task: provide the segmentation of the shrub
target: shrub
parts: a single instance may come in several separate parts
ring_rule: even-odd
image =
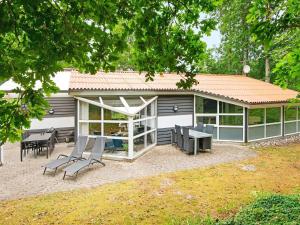
[[[235,225],[258,225],[262,224],[267,225],[282,225],[280,224],[289,225],[296,225],[300,224],[300,195],[273,195],[275,194],[259,198],[256,201],[242,209],[232,220],[229,220],[220,224]]]

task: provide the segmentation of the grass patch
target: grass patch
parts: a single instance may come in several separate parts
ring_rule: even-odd
[[[148,178],[140,179],[105,185],[96,188],[50,194],[42,196],[0,202],[0,224],[122,224],[168,224],[172,221],[177,222],[172,218],[178,218],[178,221],[183,221],[187,218],[205,218],[208,222],[212,218],[226,219],[235,215],[241,207],[247,205],[257,197],[258,193],[269,192],[285,194],[300,193],[300,144],[283,147],[262,149],[258,151],[258,157],[243,161],[225,164],[205,169],[195,169],[165,174]],[[247,171],[240,169],[245,165],[255,165],[256,171]]]

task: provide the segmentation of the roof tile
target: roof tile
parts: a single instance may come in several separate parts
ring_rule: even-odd
[[[283,89],[278,86],[255,79],[239,75],[224,75],[202,74],[195,76],[199,83],[191,88],[192,91],[203,93],[210,95],[219,96],[226,98],[251,104],[288,102],[288,100],[297,96],[298,92],[287,89]],[[145,73],[140,74],[137,72],[112,72],[108,73],[100,72],[95,75],[83,74],[73,70],[70,80],[69,91],[95,90],[103,91],[110,90],[134,90],[157,91],[185,91],[179,89],[176,85],[183,77],[177,74],[171,74],[167,73],[162,75],[156,75],[154,81],[145,82]]]

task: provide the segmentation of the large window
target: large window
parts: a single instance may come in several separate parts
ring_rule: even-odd
[[[219,102],[219,112],[222,113],[243,113],[243,107],[236,105],[231,104],[223,102]]]
[[[211,99],[205,98],[199,96],[195,96],[195,124],[202,123],[205,125],[214,125],[214,129],[213,136],[214,139],[224,140],[228,140],[243,141],[243,134],[244,112],[243,108],[244,107],[224,102]]]
[[[104,97],[98,97],[82,98],[78,97],[78,135],[99,136],[103,136],[107,137],[105,147],[105,153],[114,157],[129,158],[135,157],[135,153],[137,154],[143,150],[156,144],[156,129],[157,125],[156,104],[156,97],[151,97],[145,98],[138,96],[121,97],[113,96],[108,96]]]
[[[281,107],[271,107],[273,108],[268,108],[250,109],[249,111],[248,120],[249,124],[248,129],[248,140],[251,141],[256,140],[273,137],[277,137],[281,135],[282,134],[281,115]]]
[[[261,108],[257,109],[250,109],[249,112],[248,124],[251,125],[253,125],[264,124],[265,116],[265,110],[264,108]]]
[[[286,106],[285,109],[285,134],[292,134],[297,133],[298,129],[297,123],[298,113],[298,107],[296,106]]]
[[[196,113],[217,113],[217,101],[215,100],[205,98],[197,96],[196,97]]]
[[[297,120],[297,107],[295,106],[287,106],[285,109],[285,121],[293,121]]]
[[[220,119],[220,125],[235,126],[243,126],[243,116],[237,116],[233,115],[235,116],[227,115],[223,115],[219,117]]]
[[[275,108],[267,108],[266,111],[266,123],[276,123],[281,122],[281,108],[279,107]]]

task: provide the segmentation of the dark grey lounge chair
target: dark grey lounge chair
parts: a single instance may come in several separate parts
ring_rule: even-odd
[[[183,136],[181,132],[181,127],[179,125],[175,125],[175,129],[177,138],[177,146],[181,149],[183,149]]]
[[[77,175],[80,170],[91,165],[95,163],[99,163],[105,166],[105,164],[101,161],[105,146],[105,137],[97,137],[96,136],[94,145],[91,151],[91,153],[88,159],[84,159],[82,158],[71,165],[64,169],[65,172],[64,173],[63,179],[67,176],[73,176],[75,173],[77,177]]]
[[[87,136],[80,136],[79,135],[78,140],[72,152],[69,156],[61,154],[57,157],[57,159],[45,165],[44,171],[43,173],[44,175],[47,169],[54,170],[54,175],[59,167],[63,165],[81,158],[86,146],[88,138]]]
[[[194,152],[194,142],[195,140],[189,137],[189,128],[185,127],[182,127],[183,135],[183,150],[184,150],[186,154],[193,154]]]

